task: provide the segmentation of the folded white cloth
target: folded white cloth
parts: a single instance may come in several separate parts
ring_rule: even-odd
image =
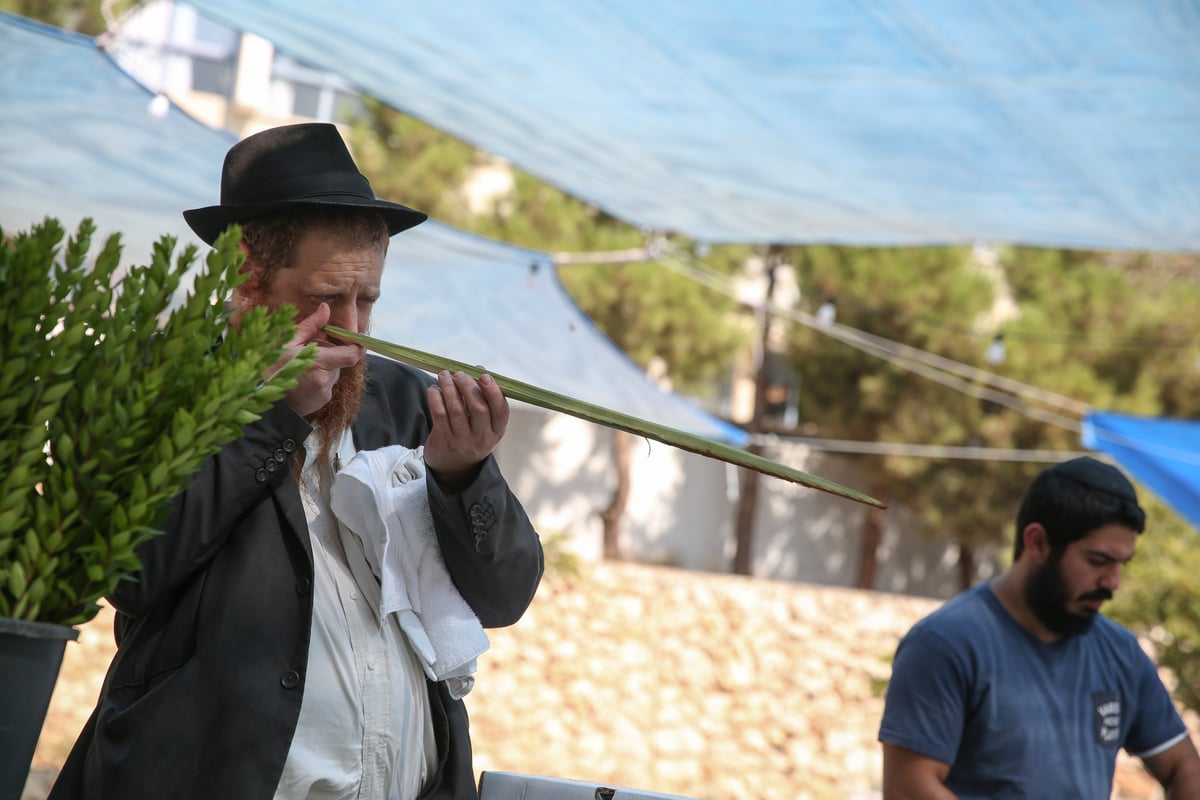
[[[477,658],[491,645],[479,620],[455,587],[442,559],[428,503],[423,447],[412,449],[398,445],[357,453],[334,477],[330,499],[336,520],[360,540],[364,555],[381,588],[380,616],[393,613],[431,680],[446,681],[453,696],[462,697],[473,687]]]

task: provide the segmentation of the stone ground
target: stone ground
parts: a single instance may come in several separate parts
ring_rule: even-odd
[[[937,606],[937,601],[846,589],[776,582],[639,565],[603,562],[583,564],[583,575],[548,577],[526,617],[512,628],[488,632],[493,646],[481,659],[476,688],[468,698],[478,768],[590,780],[714,800],[867,800],[879,797],[881,754],[875,738],[895,642],[914,621]],[[23,800],[41,800],[90,711],[113,652],[110,611],[82,628],[78,644],[69,645]],[[1157,800],[1163,794],[1135,760],[1121,757],[1113,800]]]

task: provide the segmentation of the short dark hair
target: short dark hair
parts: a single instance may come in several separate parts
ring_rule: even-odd
[[[268,286],[276,272],[292,263],[297,243],[305,230],[318,226],[334,228],[349,244],[357,247],[380,246],[386,254],[390,238],[385,220],[378,212],[368,209],[353,207],[309,206],[299,205],[255,217],[242,223],[244,242],[264,284]]]
[[[1017,512],[1013,560],[1018,560],[1023,551],[1023,530],[1035,521],[1044,527],[1053,554],[1059,554],[1071,543],[1106,525],[1117,524],[1130,528],[1139,534],[1145,530],[1145,512],[1139,505],[1132,485],[1124,475],[1114,467],[1089,457],[1080,457],[1041,471],[1028,488]]]

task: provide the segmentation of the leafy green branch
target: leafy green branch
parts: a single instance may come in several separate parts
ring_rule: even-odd
[[[136,547],[158,532],[167,501],[186,487],[201,464],[292,387],[315,355],[311,348],[264,380],[295,330],[294,309],[251,309],[233,326],[233,308],[224,302],[243,278],[238,229],[220,238],[182,301],[176,304],[179,287],[197,259],[196,247],[190,245],[172,262],[176,241],[165,236],[155,244],[150,264],[122,270],[120,236],[109,236],[92,264],[87,259],[96,225],[86,219],[61,250],[64,230],[57,220],[49,219],[5,241],[0,253],[0,616],[70,625],[84,623],[97,613],[96,601],[139,570]]]

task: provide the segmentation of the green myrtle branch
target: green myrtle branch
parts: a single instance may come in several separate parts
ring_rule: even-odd
[[[111,235],[91,264],[87,258],[95,225],[85,219],[60,255],[63,227],[49,219],[0,246],[0,557],[0,616],[73,625],[88,621],[121,580],[136,579],[138,545],[158,533],[170,499],[185,489],[203,462],[285,394],[316,357],[312,346],[264,380],[295,331],[292,308],[249,310],[233,325],[233,309],[225,301],[244,279],[238,229],[221,236],[180,302],[179,287],[196,262],[197,248],[188,246],[174,259],[175,240],[165,236],[155,244],[150,264],[122,269],[120,238]]]

